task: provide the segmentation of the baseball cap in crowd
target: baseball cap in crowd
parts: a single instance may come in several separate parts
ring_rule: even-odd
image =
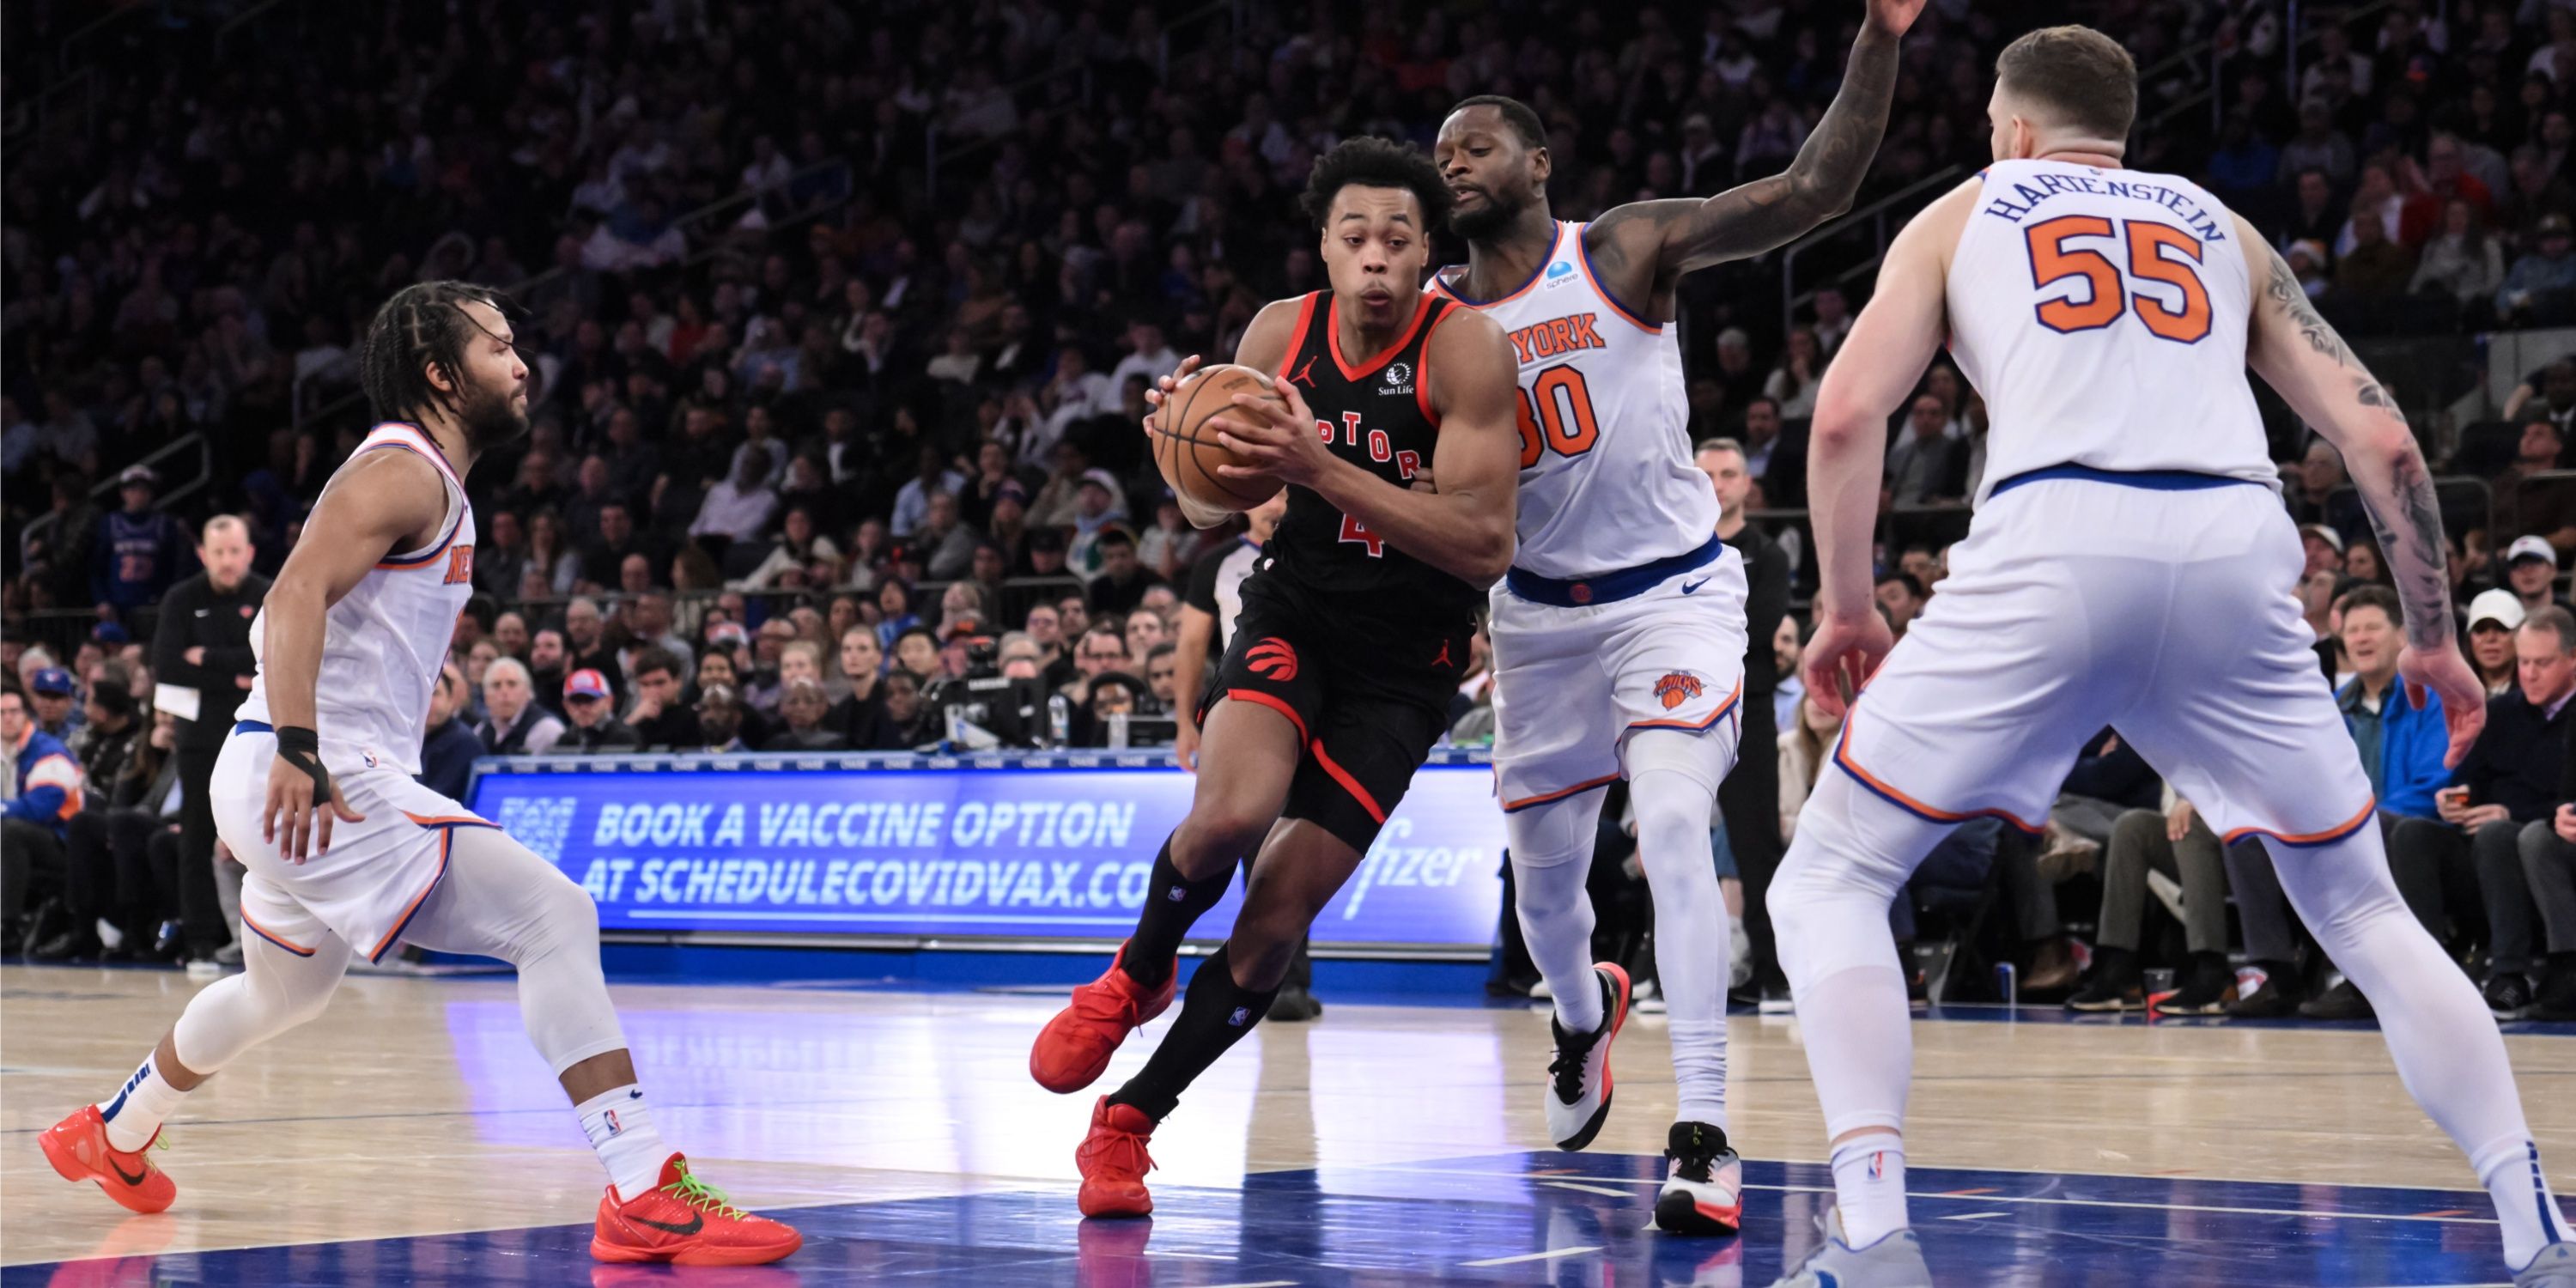
[[[593,668],[585,668],[575,671],[567,677],[563,694],[567,700],[576,698],[607,699],[611,693],[605,677],[600,670]]]
[[[2468,614],[2468,626],[2473,630],[2482,623],[2491,621],[2508,630],[2518,629],[2524,620],[2525,610],[2519,598],[2511,590],[2499,587],[2482,592],[2471,601]]]
[[[709,635],[710,642],[730,646],[737,646],[748,642],[748,634],[739,622],[724,622],[716,625]]]
[[[1097,485],[1115,497],[1121,493],[1115,477],[1106,468],[1094,467],[1085,471],[1080,478],[1081,485]]]
[[[157,477],[154,471],[141,463],[126,468],[119,476],[118,482],[122,486],[151,486],[157,482]]]
[[[70,696],[75,690],[74,680],[69,671],[59,667],[48,667],[37,670],[29,680],[29,686],[34,693],[49,696]]]
[[[2331,526],[2320,523],[2301,525],[2299,531],[2304,536],[2314,536],[2327,544],[2339,555],[2345,551],[2345,541],[2341,534]]]
[[[2536,535],[2526,535],[2513,541],[2507,550],[2506,565],[2510,566],[2527,559],[2537,559],[2555,566],[2558,561],[2556,551],[2546,538]]]
[[[131,641],[130,633],[118,622],[103,622],[92,628],[91,639],[99,643],[122,645]]]

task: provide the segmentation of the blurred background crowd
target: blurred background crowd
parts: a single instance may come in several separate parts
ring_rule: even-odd
[[[1155,475],[1137,428],[1145,386],[1188,354],[1227,355],[1261,303],[1325,284],[1293,196],[1317,154],[1358,133],[1429,142],[1451,103],[1475,92],[1523,97],[1549,124],[1559,216],[1582,219],[1638,198],[1707,195],[1785,166],[1834,92],[1861,6],[1757,0],[1612,11],[1562,0],[1436,5],[759,0],[501,4],[166,3],[122,10],[33,2],[0,15],[8,89],[0,334],[0,493],[12,843],[0,909],[19,948],[213,958],[231,937],[193,779],[248,680],[248,618],[323,484],[368,428],[352,348],[383,297],[410,281],[459,277],[508,291],[535,379],[534,432],[468,481],[484,525],[428,763],[452,792],[482,752],[906,749],[936,744],[1127,746],[1181,740],[1243,530],[1192,531]],[[1676,302],[1695,441],[1756,574],[1754,682],[1778,718],[1750,732],[1723,833],[1748,921],[1745,987],[1775,986],[1760,889],[1835,729],[1798,691],[1806,417],[1893,229],[1987,159],[1984,81],[2003,41],[2042,22],[2086,20],[2127,40],[2144,74],[2132,165],[2193,176],[2255,221],[2400,396],[2440,472],[2463,630],[2500,704],[2482,754],[2455,776],[2422,765],[2419,717],[2388,700],[2387,572],[2333,452],[2269,400],[2266,425],[2310,558],[2296,585],[2388,809],[2401,885],[2502,1010],[2576,1008],[2576,814],[2565,702],[2576,689],[2576,630],[2560,614],[2575,534],[2576,244],[2576,9],[2541,1],[1934,3],[1908,40],[1889,134],[1852,217],[1794,249],[1687,277]],[[2173,969],[2177,1009],[2358,1007],[2286,915],[2246,914],[2260,881],[2105,730],[2041,844],[1966,829],[1919,883],[1927,994],[2009,961],[2020,993],[2128,1008]],[[1984,466],[1984,405],[1944,361],[1892,431],[1878,598],[1899,630],[1935,595]],[[1486,737],[1489,678],[1480,660],[1457,699],[1457,740]],[[1618,846],[1604,836],[1604,906],[1642,907]],[[1603,923],[1642,962],[1643,914]],[[1505,920],[1498,987],[1524,987]]]

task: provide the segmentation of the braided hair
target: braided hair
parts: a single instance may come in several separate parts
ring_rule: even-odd
[[[374,415],[380,420],[416,419],[430,407],[457,408],[464,389],[464,363],[468,345],[489,333],[462,308],[475,302],[506,312],[506,299],[497,292],[465,281],[438,280],[414,284],[396,293],[381,306],[368,328],[360,363],[361,381]],[[445,371],[452,388],[442,392],[427,374],[432,367]]]

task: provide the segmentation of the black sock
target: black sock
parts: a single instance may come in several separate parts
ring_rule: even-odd
[[[1158,1122],[1172,1112],[1182,1091],[1265,1016],[1278,990],[1247,990],[1233,981],[1227,949],[1221,946],[1198,970],[1189,985],[1180,1015],[1141,1071],[1108,1097],[1109,1102],[1134,1106]]]
[[[1179,947],[1196,920],[1225,896],[1234,874],[1231,865],[1222,873],[1194,882],[1182,874],[1171,859],[1171,843],[1168,837],[1155,858],[1145,904],[1121,962],[1123,970],[1139,984],[1156,989],[1171,975]]]

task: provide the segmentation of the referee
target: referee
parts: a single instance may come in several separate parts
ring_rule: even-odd
[[[182,799],[181,844],[178,878],[184,957],[191,961],[209,960],[234,937],[217,895],[213,854],[216,832],[207,791],[215,763],[236,711],[250,689],[255,669],[250,628],[271,583],[251,570],[253,550],[246,524],[237,516],[219,515],[206,522],[197,554],[204,570],[174,585],[162,600],[152,659],[153,674],[161,684],[194,689],[198,696],[196,717],[180,722],[177,752]]]

